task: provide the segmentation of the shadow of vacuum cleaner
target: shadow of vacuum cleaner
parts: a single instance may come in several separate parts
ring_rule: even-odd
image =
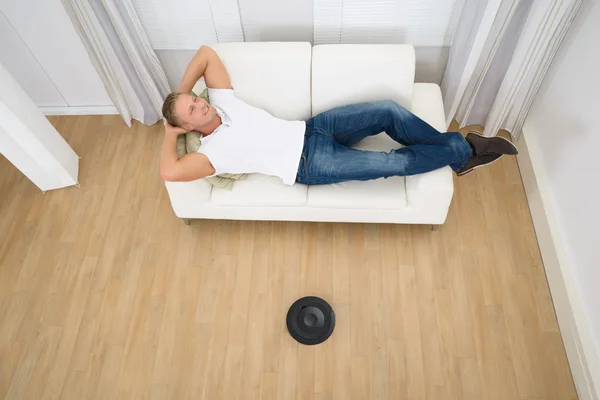
[[[295,340],[302,344],[311,345],[322,343],[330,337],[335,327],[335,315],[331,306],[323,299],[316,297],[308,296],[300,299],[293,303],[287,313],[286,322],[289,333]]]

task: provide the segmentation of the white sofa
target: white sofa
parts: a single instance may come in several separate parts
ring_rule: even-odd
[[[392,98],[442,132],[446,130],[441,92],[438,84],[414,83],[415,67],[414,47],[407,45],[322,45],[313,47],[308,43],[230,43],[213,46],[227,68],[238,97],[281,118],[306,120],[312,116],[340,105]],[[441,224],[445,221],[453,193],[453,176],[449,166],[424,174],[360,182],[356,181],[322,186],[284,185],[279,178],[252,173],[246,181],[238,181],[230,191],[214,187],[203,179],[190,182],[165,182],[175,214],[186,221],[193,219],[226,219],[390,223]],[[383,133],[360,142],[355,148],[382,151],[389,151],[401,146]]]

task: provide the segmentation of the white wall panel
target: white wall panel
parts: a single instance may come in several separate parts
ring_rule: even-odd
[[[157,50],[156,53],[165,71],[171,90],[176,91],[179,86],[184,73],[190,61],[196,53],[196,50]]]
[[[79,157],[39,110],[30,98],[4,67],[0,64],[0,153],[4,156],[43,191],[69,186],[77,184]]]
[[[82,43],[62,5],[61,0],[0,0],[0,9],[4,14],[34,56],[43,68],[69,106],[80,106],[113,105]]]
[[[415,74],[415,82],[426,83],[435,83],[440,84],[443,76],[448,59],[450,47],[430,46],[421,47],[420,45],[415,48],[416,67]]]
[[[67,104],[35,58],[5,17],[0,11],[0,62],[14,78],[34,102],[39,106],[67,106]]]

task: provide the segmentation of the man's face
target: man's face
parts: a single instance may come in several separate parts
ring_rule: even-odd
[[[210,106],[204,99],[195,97],[188,94],[179,95],[175,104],[175,113],[183,128],[190,130],[196,130],[201,132],[217,118],[217,114],[215,108]]]

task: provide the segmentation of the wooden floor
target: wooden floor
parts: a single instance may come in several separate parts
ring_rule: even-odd
[[[556,321],[517,165],[511,157],[455,181],[456,192],[446,225],[432,232],[429,226],[202,221],[185,226],[173,214],[164,186],[158,177],[158,155],[161,142],[161,126],[126,128],[118,116],[56,117],[51,120],[81,157],[80,186],[43,194],[5,160],[0,160],[0,398],[13,399],[260,399],[500,399],[576,399],[576,395]],[[337,323],[333,336],[322,345],[307,347],[295,343],[285,330],[284,315],[293,301],[306,294],[325,297],[335,308]]]

